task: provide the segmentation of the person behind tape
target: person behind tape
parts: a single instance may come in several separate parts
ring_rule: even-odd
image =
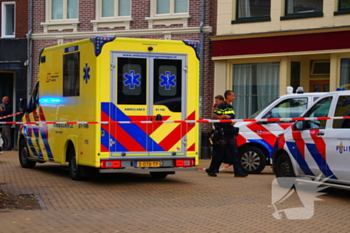
[[[229,151],[229,155],[232,156],[233,165],[234,169],[235,177],[245,177],[248,175],[245,173],[243,173],[238,152],[238,148],[236,140],[234,133],[234,122],[226,122],[222,123],[218,123],[216,127],[216,132],[220,132],[222,135],[222,142],[219,146],[215,156],[213,156],[210,166],[206,171],[209,176],[215,177],[217,176],[215,172],[217,172],[222,162],[228,147]],[[228,90],[224,92],[225,101],[219,105],[214,113],[214,119],[219,119],[223,120],[228,119],[235,119],[235,112],[231,104],[235,99],[234,91]]]
[[[4,143],[3,150],[6,151],[10,151],[12,147],[11,130],[11,125],[7,124],[3,124],[2,127],[2,135]],[[4,96],[2,99],[2,103],[4,103],[0,105],[0,116],[6,116],[12,114],[12,105],[10,104],[10,100],[8,96]],[[3,118],[5,119],[2,119],[0,120],[5,122],[8,121],[9,118]]]
[[[216,114],[215,113],[217,110],[218,106],[224,102],[224,97],[222,95],[218,95],[216,96],[215,96],[214,100],[214,104],[212,108],[212,114]],[[213,147],[212,150],[212,158],[217,155],[216,154],[218,149],[217,147],[219,146],[215,143],[213,143],[212,146]],[[217,127],[218,123],[214,123],[214,130]],[[216,170],[213,172],[217,173],[220,171]],[[214,118],[214,115],[212,115],[212,118]]]

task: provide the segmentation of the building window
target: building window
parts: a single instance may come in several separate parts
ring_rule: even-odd
[[[334,15],[339,15],[350,14],[350,1],[348,0],[338,0],[338,11],[334,12]]]
[[[292,87],[295,92],[300,85],[301,73],[301,63],[299,62],[291,62],[291,80],[290,84]]]
[[[112,29],[118,27],[124,27],[126,31],[130,29],[130,22],[132,21],[131,14],[131,8],[132,0],[96,0],[96,19],[90,21],[93,25],[93,31],[97,31],[101,28],[108,28]]]
[[[318,12],[322,12],[323,8],[323,0],[307,0],[303,1],[287,0],[286,3],[286,15],[291,14],[300,14]]]
[[[79,23],[78,19],[79,13],[79,0],[46,0],[46,13],[45,22],[41,22],[41,24],[44,28],[44,33],[48,33],[50,29],[51,30],[56,30],[60,31],[67,30],[72,30],[73,32],[77,32],[77,28]]]
[[[156,14],[159,15],[163,14],[172,15],[176,14],[187,13],[188,11],[188,0],[157,0],[156,3]]]
[[[234,105],[237,118],[241,119],[250,117],[254,113],[260,109],[264,107],[273,100],[279,96],[279,72],[280,62],[269,62],[267,63],[258,63],[236,64],[233,65],[233,86],[232,90],[234,91],[236,97],[236,101],[234,101]]]
[[[115,18],[129,16],[131,15],[131,4],[130,0],[101,0],[100,3],[101,4],[100,11],[100,18]]]
[[[350,1],[348,0],[339,0],[338,10],[341,11],[350,11]]]
[[[78,14],[79,2],[78,0],[52,0],[51,9],[51,20],[65,20],[76,19],[78,18]]]
[[[345,88],[346,90],[350,90],[350,58],[342,58],[340,64],[340,86]]]
[[[15,37],[15,2],[2,2],[2,7],[1,5],[2,10],[1,19],[2,37]]]
[[[237,0],[237,19],[244,18],[262,17],[266,16],[270,16],[270,0]]]
[[[322,17],[323,15],[323,0],[310,0],[300,1],[290,0],[286,0],[285,3],[285,16],[281,16],[281,20],[288,19],[308,18],[311,17]]]
[[[189,11],[189,0],[150,0],[151,8],[150,17],[144,18],[148,21],[149,29],[153,29],[153,26],[158,25],[163,25],[167,26],[176,25],[183,25],[183,27],[187,27],[188,23],[188,19],[190,18]]]

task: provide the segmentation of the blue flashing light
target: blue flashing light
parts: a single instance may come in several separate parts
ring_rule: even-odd
[[[95,47],[95,55],[97,56],[101,53],[103,45],[108,42],[114,41],[115,37],[109,36],[94,36],[96,37],[91,37],[90,40],[94,45]]]
[[[195,50],[197,58],[199,59],[200,58],[199,43],[198,41],[184,40],[183,41],[186,45],[190,46]]]
[[[57,98],[40,98],[39,102],[42,104],[48,104],[57,103],[61,103],[61,99]]]
[[[339,87],[335,90],[338,91],[344,91],[346,89],[343,87]]]

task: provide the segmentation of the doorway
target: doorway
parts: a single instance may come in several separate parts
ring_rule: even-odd
[[[329,92],[329,80],[312,80],[314,81],[310,81],[309,86],[309,91],[312,92]]]

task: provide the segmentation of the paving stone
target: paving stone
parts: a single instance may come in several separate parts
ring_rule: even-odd
[[[67,167],[51,163],[39,164],[33,169],[22,169],[18,160],[18,151],[7,151],[0,155],[0,188],[4,191],[16,194],[30,193],[35,194],[40,198],[46,209],[29,211],[17,210],[0,211],[0,232],[127,232],[270,232],[349,232],[350,192],[342,190],[326,189],[325,195],[318,197],[324,201],[315,201],[314,215],[311,219],[303,220],[276,219],[272,216],[274,209],[271,205],[271,187],[274,177],[269,166],[260,175],[250,175],[246,178],[234,178],[231,167],[220,172],[217,177],[208,177],[204,171],[192,172],[180,172],[161,180],[152,179],[148,174],[101,174],[95,179],[91,181],[74,181],[70,179]],[[301,204],[298,199],[293,198],[285,206],[296,207]],[[210,160],[200,160],[200,167],[208,167]]]

